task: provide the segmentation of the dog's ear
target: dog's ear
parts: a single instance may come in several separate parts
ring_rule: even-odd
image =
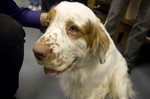
[[[110,41],[107,33],[106,32],[106,31],[103,25],[101,24],[103,23],[97,22],[98,23],[94,24],[93,28],[91,29],[93,29],[91,35],[92,36],[90,36],[93,41],[92,42],[91,48],[93,56],[94,55],[95,56],[100,55],[98,56],[101,64],[103,64],[105,61],[105,56],[110,44]]]

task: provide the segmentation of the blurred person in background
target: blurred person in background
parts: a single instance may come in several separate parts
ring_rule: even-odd
[[[40,1],[41,0],[29,0],[29,4],[28,8],[34,11],[36,11],[41,10]]]
[[[140,58],[136,56],[138,55],[141,48],[147,36],[150,29],[150,0],[142,0],[142,1],[139,8],[138,14],[136,18],[135,24],[132,27],[131,31],[130,31],[128,39],[126,48],[123,54],[127,62],[129,69],[132,70],[137,65]],[[111,6],[106,19],[105,25],[106,29],[110,35],[111,36],[112,36],[116,33],[120,23],[121,19],[125,13],[126,10],[129,4],[130,0],[112,0]]]

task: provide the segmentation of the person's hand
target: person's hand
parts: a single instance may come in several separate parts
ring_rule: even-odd
[[[41,12],[40,20],[41,26],[47,26],[48,25],[47,22],[47,14],[48,13],[44,12],[42,14]]]

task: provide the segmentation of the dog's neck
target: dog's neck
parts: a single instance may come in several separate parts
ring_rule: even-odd
[[[91,95],[91,92],[94,92],[98,90],[99,89],[101,89],[97,87],[100,86],[100,85],[104,78],[104,74],[107,73],[105,70],[102,70],[99,68],[105,64],[100,64],[98,57],[95,59],[96,58],[82,59],[75,64],[74,68],[70,71],[68,71],[62,75],[61,79],[61,83],[63,88],[66,93],[67,96],[72,97],[71,99],[88,99],[85,97],[90,97],[87,95]],[[96,96],[91,96],[94,97]],[[100,79],[97,79],[98,78]],[[83,92],[85,93],[82,93]]]

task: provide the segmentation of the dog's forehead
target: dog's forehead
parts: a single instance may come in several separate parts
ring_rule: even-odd
[[[54,9],[56,10],[56,14],[65,20],[66,18],[66,20],[71,19],[77,22],[80,21],[80,22],[83,21],[84,23],[88,20],[93,20],[94,22],[95,18],[96,20],[95,15],[90,8],[89,8],[83,4],[76,2],[69,2],[63,1],[65,2],[62,2],[55,7]]]

